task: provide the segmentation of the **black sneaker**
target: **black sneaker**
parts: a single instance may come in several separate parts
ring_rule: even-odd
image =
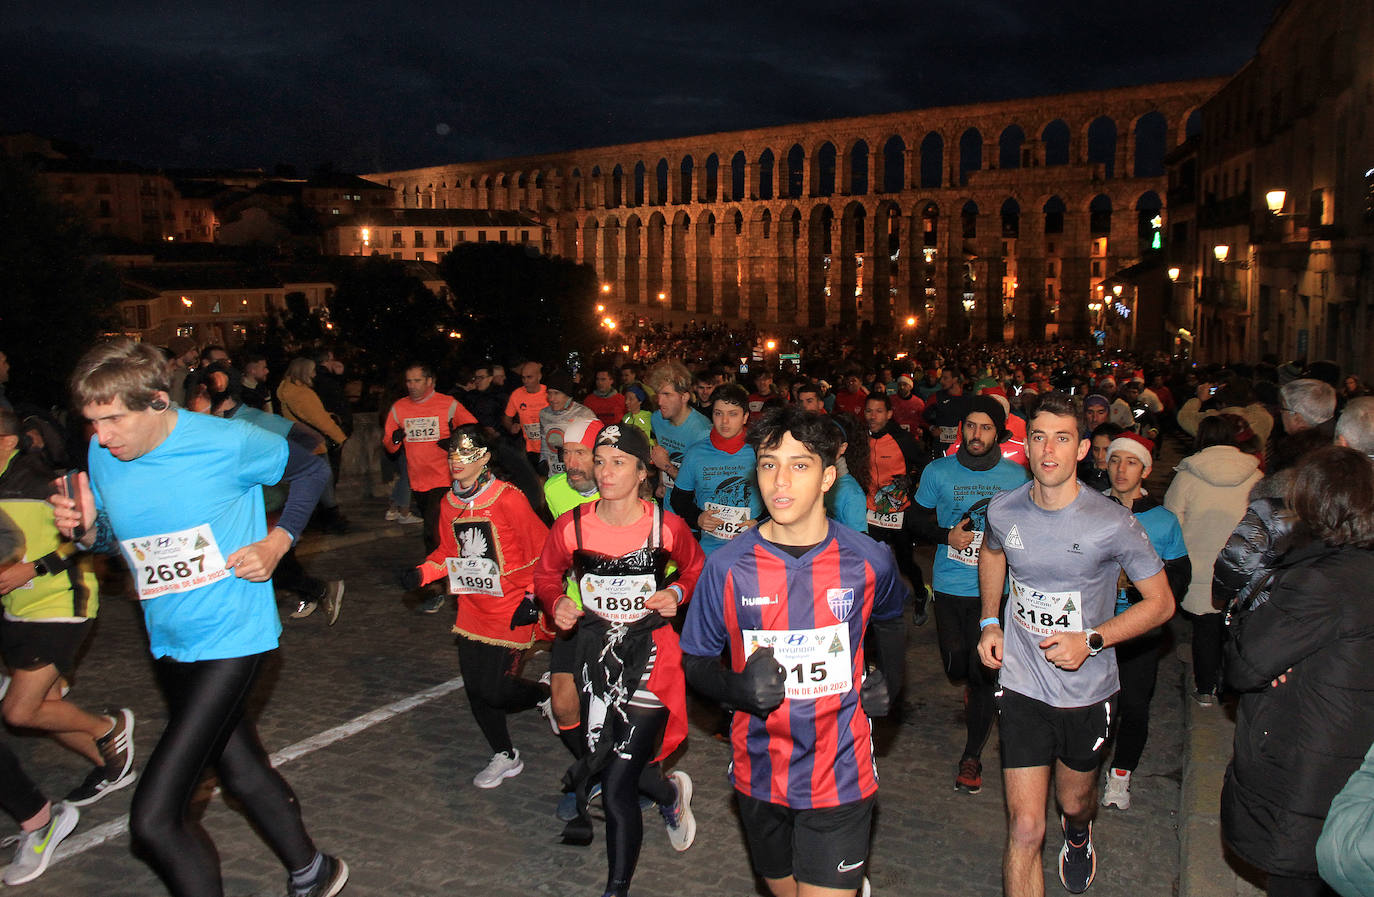
[[[447,596],[443,591],[434,594],[429,597],[420,605],[419,610],[425,614],[431,614],[439,612],[444,606]]]
[[[70,792],[64,799],[67,804],[78,807],[84,807],[97,801],[108,794],[120,789],[133,782],[137,773],[131,772],[121,779],[111,779],[105,767],[95,767],[83,782]]]
[[[1068,892],[1075,894],[1085,893],[1095,877],[1096,857],[1091,838],[1092,824],[1090,820],[1085,834],[1080,842],[1071,841],[1067,835],[1065,819],[1061,816],[1061,827],[1065,828],[1065,841],[1060,853],[1059,868],[1061,881]]]
[[[110,781],[128,783],[125,779],[132,781],[135,748],[133,739],[135,722],[134,714],[127,707],[109,713],[114,720],[113,726],[107,734],[96,740],[96,744],[105,761],[105,770],[109,775]]]
[[[305,888],[293,887],[288,876],[287,897],[333,897],[341,892],[348,881],[349,871],[345,862],[340,859],[324,854],[319,876],[314,883]]]

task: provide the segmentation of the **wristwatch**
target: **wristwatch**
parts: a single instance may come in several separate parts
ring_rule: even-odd
[[[1090,656],[1096,656],[1105,646],[1105,641],[1103,636],[1097,631],[1092,629],[1085,630],[1085,638],[1089,651]]]

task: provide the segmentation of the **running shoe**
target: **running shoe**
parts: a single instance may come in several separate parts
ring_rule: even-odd
[[[976,794],[980,792],[982,787],[982,764],[977,758],[967,757],[960,761],[959,767],[954,786],[956,791],[962,791],[969,794]]]
[[[436,613],[443,608],[446,597],[445,593],[441,592],[437,592],[424,600],[419,609],[423,613],[428,614],[432,614]]]
[[[1110,769],[1107,778],[1101,805],[1105,807],[1114,806],[1122,810],[1128,810],[1131,804],[1129,791],[1132,772]]]
[[[315,882],[306,888],[299,888],[292,885],[288,875],[288,897],[333,897],[341,892],[348,881],[349,869],[343,860],[324,854],[320,873]]]
[[[862,881],[862,885],[859,893],[859,897],[871,897],[871,883],[866,875]]]
[[[105,761],[105,769],[112,783],[123,783],[111,786],[116,789],[132,780],[135,753],[134,736],[135,719],[132,711],[126,707],[109,713],[114,720],[111,730],[95,742]]]
[[[555,817],[559,820],[565,822],[570,822],[578,817],[577,809],[576,796],[574,792],[565,792],[560,799],[555,811]]]
[[[396,522],[405,525],[418,524],[423,523],[423,518],[407,511],[401,513]]]
[[[57,846],[76,828],[80,815],[76,807],[60,802],[52,805],[50,822],[39,829],[21,834],[13,860],[4,872],[3,881],[5,885],[12,886],[23,884],[39,877],[49,866]]]
[[[671,806],[660,806],[659,810],[666,824],[668,836],[672,847],[679,852],[686,851],[693,843],[696,832],[696,822],[691,808],[692,790],[692,781],[686,772],[676,769],[668,778],[674,783],[677,793],[677,798]]]
[[[1091,884],[1095,876],[1096,866],[1096,857],[1091,838],[1092,824],[1090,820],[1081,841],[1077,842],[1071,841],[1067,834],[1066,822],[1061,815],[1061,827],[1065,829],[1065,840],[1059,856],[1059,869],[1061,881],[1069,893],[1078,894],[1084,893]]]
[[[504,779],[514,777],[522,772],[524,765],[518,749],[512,748],[510,752],[501,752],[494,754],[487,766],[473,778],[473,783],[477,788],[490,789],[498,787]]]
[[[395,522],[399,520],[402,512],[397,508],[392,507],[388,509],[385,515],[385,520],[389,522]]]
[[[344,593],[345,585],[344,580],[335,580],[327,583],[325,593],[321,601],[329,626],[333,626],[337,621],[340,615],[342,598]]]
[[[551,696],[538,702],[537,706],[540,712],[548,722],[554,735],[556,736],[560,735],[560,729],[557,721],[552,709],[552,700]],[[551,672],[547,671],[540,676],[539,682],[545,685],[549,685],[551,681]]]
[[[933,598],[933,593],[929,585],[927,585],[922,596],[917,599],[913,611],[913,624],[916,626],[922,626],[929,620],[927,609],[929,601]]]
[[[1193,694],[1195,702],[1200,706],[1209,707],[1217,705],[1219,701],[1217,694],[1212,691],[1200,691]]]
[[[82,783],[67,794],[65,801],[68,805],[79,807],[90,805],[103,797],[132,783],[136,778],[136,773],[131,772],[122,779],[112,779],[104,766],[94,768]]]
[[[296,608],[288,615],[293,619],[302,619],[311,615],[316,609],[318,602],[313,600],[303,600],[299,601]]]

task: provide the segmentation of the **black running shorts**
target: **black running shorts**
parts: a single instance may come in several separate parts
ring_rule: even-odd
[[[37,670],[52,664],[65,677],[69,678],[75,669],[77,655],[95,623],[90,619],[74,622],[35,621],[8,619],[0,628],[0,652],[7,668],[17,670]]]
[[[1007,689],[999,689],[997,695],[1002,767],[1007,768],[1049,766],[1057,759],[1069,768],[1081,772],[1096,772],[1105,758],[1112,716],[1116,712],[1117,695],[1096,704],[1072,708],[1059,708]]]
[[[736,791],[741,817],[755,873],[769,879],[782,879],[791,876],[798,882],[819,887],[858,891],[865,875],[875,797],[831,808],[797,810],[781,805],[761,801]]]
[[[552,640],[550,650],[550,660],[549,669],[551,674],[564,673],[571,675],[575,674],[576,660],[575,638],[573,636],[576,631],[575,629],[570,632],[559,632]]]

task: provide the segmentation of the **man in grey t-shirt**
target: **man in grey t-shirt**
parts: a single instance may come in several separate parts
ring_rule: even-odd
[[[1005,893],[1015,897],[1044,895],[1040,858],[1044,835],[1044,809],[1052,773],[1066,840],[1060,854],[1060,879],[1071,893],[1082,893],[1091,884],[1097,864],[1090,833],[1099,770],[1110,728],[1112,700],[1119,687],[1113,647],[1164,623],[1173,613],[1174,600],[1156,552],[1131,512],[1078,483],[1075,466],[1089,451],[1070,398],[1059,392],[1043,396],[1028,424],[1027,453],[1033,482],[993,498],[987,509],[987,523],[978,572],[983,614],[978,652],[985,666],[1000,671],[999,711],[1004,783],[1010,818],[1003,868]],[[1117,577],[1123,569],[1143,597],[1142,601],[1114,617]],[[1006,632],[1000,617],[1006,591]]]

